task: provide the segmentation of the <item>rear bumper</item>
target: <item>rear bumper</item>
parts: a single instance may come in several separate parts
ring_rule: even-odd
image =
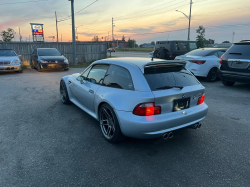
[[[0,66],[0,72],[8,72],[21,71],[22,69],[21,65],[17,65],[19,66]]]
[[[69,64],[40,64],[42,69],[47,70],[64,69],[69,69]]]
[[[224,71],[218,70],[218,77],[222,80],[237,82],[249,83],[250,81],[250,73],[242,73],[236,72]]]
[[[157,138],[162,137],[163,133],[172,131],[189,126],[198,122],[204,119],[208,111],[208,106],[204,103],[188,109],[184,110],[186,111],[181,111],[168,113],[152,116],[137,116],[130,112],[120,111],[116,111],[117,115],[120,125],[122,131],[125,136],[136,138],[144,139]]]

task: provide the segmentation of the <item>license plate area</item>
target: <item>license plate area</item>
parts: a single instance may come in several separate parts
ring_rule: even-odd
[[[190,107],[190,98],[185,98],[181,99],[177,99],[173,101],[173,112],[182,110],[186,109]]]
[[[228,63],[229,67],[234,68],[240,69],[244,69],[248,68],[249,64],[249,62],[241,61],[229,61]]]

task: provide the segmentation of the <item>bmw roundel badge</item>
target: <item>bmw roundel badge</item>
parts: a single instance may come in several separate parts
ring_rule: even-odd
[[[184,95],[183,93],[182,98],[185,98],[185,94]]]

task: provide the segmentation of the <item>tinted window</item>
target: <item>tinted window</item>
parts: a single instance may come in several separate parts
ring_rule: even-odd
[[[102,84],[104,77],[109,66],[107,65],[95,65],[90,71],[88,77],[88,81],[96,84]]]
[[[218,54],[219,58],[226,52],[224,51],[218,51]]]
[[[218,53],[219,52],[215,51],[210,53],[206,56],[214,56],[219,57],[218,54]]]
[[[157,88],[165,87],[179,86],[183,87],[187,86],[198,85],[199,83],[193,75],[188,71],[184,69],[179,70],[181,71],[170,72],[153,74],[144,74],[145,77],[152,91],[154,91],[158,90]]]
[[[250,44],[242,43],[244,44],[235,44],[230,48],[228,50],[226,53],[226,54],[241,55],[246,56],[250,56]]]
[[[61,56],[60,52],[56,49],[38,49],[38,55],[41,56]]]
[[[115,65],[111,65],[105,77],[105,79],[103,83],[105,86],[109,86],[110,87],[123,89],[130,90],[134,90],[134,88],[131,76],[128,70],[124,68]]]
[[[0,56],[16,56],[16,53],[14,51],[10,50],[0,50]]]
[[[193,42],[192,44],[190,41],[189,46],[191,51],[192,50],[197,49],[197,47],[196,43]]]
[[[207,56],[210,52],[211,54],[211,50],[197,49],[198,50],[194,50],[188,53],[186,53],[186,55],[199,56]]]
[[[188,50],[188,45],[187,47],[188,43],[186,42],[175,42],[175,51],[179,51]]]

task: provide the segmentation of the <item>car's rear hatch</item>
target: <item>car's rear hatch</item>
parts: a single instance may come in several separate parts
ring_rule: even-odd
[[[220,69],[223,71],[229,71],[243,73],[250,73],[250,42],[245,42],[243,43],[237,43],[232,46],[223,56],[221,67]]]
[[[196,106],[199,99],[202,95],[204,93],[205,89],[193,75],[189,71],[185,69],[185,61],[167,61],[165,62],[160,62],[159,64],[155,63],[151,63],[147,64],[144,68],[144,75],[151,89],[151,90],[155,97],[155,106],[161,106],[161,113],[168,113],[187,109]]]

